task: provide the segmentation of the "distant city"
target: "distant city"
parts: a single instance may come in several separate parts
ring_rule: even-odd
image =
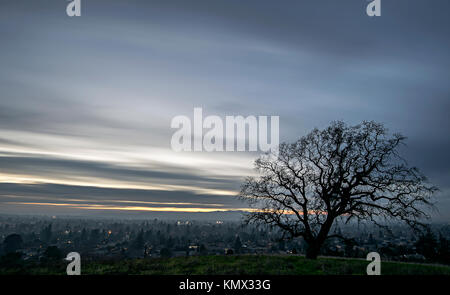
[[[64,217],[36,217],[0,216],[0,262],[10,261],[12,255],[22,261],[40,262],[55,259],[62,259],[70,252],[74,251],[80,253],[83,260],[118,260],[138,258],[150,258],[205,255],[243,255],[260,254],[303,255],[306,245],[301,239],[285,240],[279,230],[265,226],[245,225],[238,221],[220,220],[169,220],[153,219],[147,220],[83,219]],[[411,262],[425,262],[450,264],[449,254],[450,224],[433,224],[428,231],[418,236],[405,226],[392,226],[390,232],[377,227],[353,224],[334,228],[333,233],[341,234],[349,239],[343,240],[336,238],[330,239],[320,254],[328,256],[365,258],[368,252],[376,251],[381,254],[382,259]]]

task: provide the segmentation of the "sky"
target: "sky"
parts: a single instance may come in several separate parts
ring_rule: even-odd
[[[393,132],[400,132],[409,138],[403,154],[410,164],[418,167],[441,190],[436,196],[435,220],[450,221],[450,140],[449,136],[450,112],[450,2],[446,0],[382,0],[382,16],[369,18],[366,13],[367,0],[322,0],[294,1],[174,0],[154,1],[82,0],[82,17],[66,16],[66,0],[0,0],[0,213],[16,214],[124,214],[160,212],[184,213],[246,210],[247,206],[235,197],[245,176],[254,175],[253,162],[259,153],[243,152],[174,152],[169,144],[175,129],[169,128],[172,118],[179,115],[192,117],[194,106],[203,108],[204,116],[249,115],[278,115],[280,122],[280,141],[292,142],[305,135],[314,127],[323,128],[336,119],[354,125],[364,120],[373,120],[383,123]]]

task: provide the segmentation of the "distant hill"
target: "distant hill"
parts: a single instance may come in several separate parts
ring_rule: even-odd
[[[173,274],[190,275],[288,275],[366,275],[366,268],[369,262],[361,259],[328,258],[322,257],[314,261],[295,255],[231,255],[227,256],[199,256],[168,258],[134,259],[117,261],[89,262],[82,262],[81,274],[129,274],[152,275],[169,275]],[[381,269],[381,275],[450,275],[450,266],[393,262],[382,262]],[[0,267],[0,274],[35,274],[46,275],[50,274],[59,275],[65,275],[66,264],[61,263],[56,265],[25,265],[8,268]]]

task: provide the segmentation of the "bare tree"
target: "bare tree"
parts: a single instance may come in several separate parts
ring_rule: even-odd
[[[355,126],[348,126],[339,120],[323,130],[316,129],[293,144],[281,143],[278,155],[264,155],[255,161],[255,168],[259,173],[259,177],[248,177],[241,188],[240,197],[249,202],[253,210],[246,215],[246,222],[263,223],[279,227],[290,238],[303,237],[308,246],[306,256],[315,260],[325,239],[337,236],[329,234],[333,224],[341,221],[346,223],[352,220],[361,221],[369,221],[379,226],[386,226],[386,222],[394,220],[404,221],[413,228],[417,229],[424,225],[423,220],[429,217],[425,209],[432,207],[431,198],[437,188],[428,184],[425,177],[415,167],[409,167],[405,160],[398,153],[400,145],[404,144],[405,137],[398,134],[390,136],[382,124],[367,121]]]

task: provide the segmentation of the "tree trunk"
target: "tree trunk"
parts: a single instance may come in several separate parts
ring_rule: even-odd
[[[311,259],[316,259],[320,252],[320,250],[324,243],[328,235],[330,229],[333,223],[334,219],[333,215],[328,214],[327,217],[326,221],[324,223],[321,227],[319,232],[317,236],[308,235],[310,236],[304,240],[307,242],[306,257],[306,258]]]
[[[308,243],[306,251],[306,258],[309,259],[317,259],[318,253],[319,255],[321,245],[320,245],[315,241],[313,242]]]

